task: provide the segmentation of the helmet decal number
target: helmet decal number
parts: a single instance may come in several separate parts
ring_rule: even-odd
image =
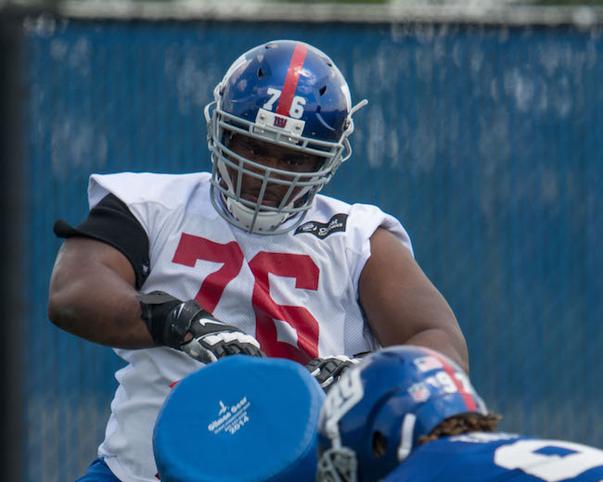
[[[426,378],[425,382],[430,385],[447,393],[456,393],[458,390],[457,385],[451,377],[450,375],[443,371],[438,371],[432,376]]]
[[[300,96],[294,96],[289,113],[292,118],[299,119],[303,116],[304,110],[304,106],[306,103],[306,99]]]
[[[332,386],[325,400],[322,413],[325,418],[325,428],[329,436],[333,441],[335,446],[340,445],[340,437],[338,424],[340,419],[364,397],[364,390],[361,378],[361,368],[354,367],[345,371],[341,376],[338,383]]]
[[[290,117],[296,119],[300,119],[303,115],[304,111],[304,107],[306,104],[306,98],[299,96],[294,96],[292,100],[290,108],[288,113]],[[282,92],[281,90],[270,87],[267,90],[267,92],[270,97],[267,102],[263,103],[263,108],[269,111],[273,111],[274,106],[281,96]]]
[[[273,107],[276,102],[280,97],[282,92],[280,90],[270,87],[267,90],[268,95],[272,96],[270,98],[263,106],[264,109],[271,111],[273,110]]]

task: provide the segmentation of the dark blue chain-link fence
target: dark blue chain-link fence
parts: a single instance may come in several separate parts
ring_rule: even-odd
[[[603,446],[603,417],[599,408],[603,393],[603,365],[597,356],[603,344],[603,257],[600,243],[603,236],[603,40],[599,28],[507,26],[264,23],[244,22],[166,22],[68,21],[37,18],[24,23],[24,185],[26,217],[23,270],[28,311],[22,334],[26,349],[22,350],[26,481],[70,481],[93,459],[103,431],[115,382],[112,374],[120,362],[112,351],[60,332],[46,320],[48,278],[60,242],[51,234],[52,221],[61,216],[74,223],[86,216],[86,180],[92,172],[134,171],[188,172],[209,168],[202,110],[225,69],[242,51],[271,38],[292,38],[307,41],[328,52],[348,78],[354,99],[368,98],[369,106],[358,114],[353,158],[341,168],[326,192],[349,201],[374,202],[401,219],[413,239],[418,261],[454,308],[469,343],[473,380],[492,408],[505,414],[504,429],[563,438]]]

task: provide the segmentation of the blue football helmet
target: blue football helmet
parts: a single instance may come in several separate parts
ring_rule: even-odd
[[[301,223],[315,196],[331,178],[340,164],[350,157],[351,149],[348,139],[354,128],[352,114],[366,103],[366,99],[353,107],[348,86],[343,76],[332,60],[319,50],[303,42],[278,40],[252,48],[234,62],[214,91],[214,101],[206,106],[205,115],[208,126],[208,143],[212,161],[211,200],[218,213],[231,224],[255,234],[278,234],[289,231]],[[289,149],[293,152],[316,156],[321,160],[313,172],[298,172],[270,167],[241,155],[228,147],[233,135],[242,135],[257,141]],[[255,199],[243,198],[241,188],[243,175],[262,181]],[[266,201],[265,195],[271,185],[286,186],[286,194],[275,204]]]
[[[384,349],[367,356],[361,363],[347,370],[327,395],[319,423],[319,461],[317,478],[318,482],[364,482],[381,480],[396,467],[412,452],[420,437],[428,434],[445,419],[465,413],[488,414],[486,406],[471,385],[465,372],[451,360],[436,351],[414,346],[398,346]]]

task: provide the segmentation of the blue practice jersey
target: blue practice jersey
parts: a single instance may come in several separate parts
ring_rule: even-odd
[[[430,442],[418,448],[398,467],[385,478],[382,482],[474,482],[503,481],[532,482],[542,481],[557,482],[565,481],[594,482],[603,482],[603,451],[587,446],[570,442],[540,439],[512,434],[475,432],[458,436],[449,437]]]

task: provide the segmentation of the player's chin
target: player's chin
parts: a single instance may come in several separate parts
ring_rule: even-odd
[[[278,208],[280,204],[280,202],[275,200],[263,200],[261,204],[263,208],[264,207],[273,208]]]
[[[280,204],[280,199],[276,196],[272,196],[268,197],[264,196],[261,201],[261,205],[265,207],[277,208]],[[242,199],[251,203],[256,204],[258,203],[258,196],[253,194],[242,194]]]

